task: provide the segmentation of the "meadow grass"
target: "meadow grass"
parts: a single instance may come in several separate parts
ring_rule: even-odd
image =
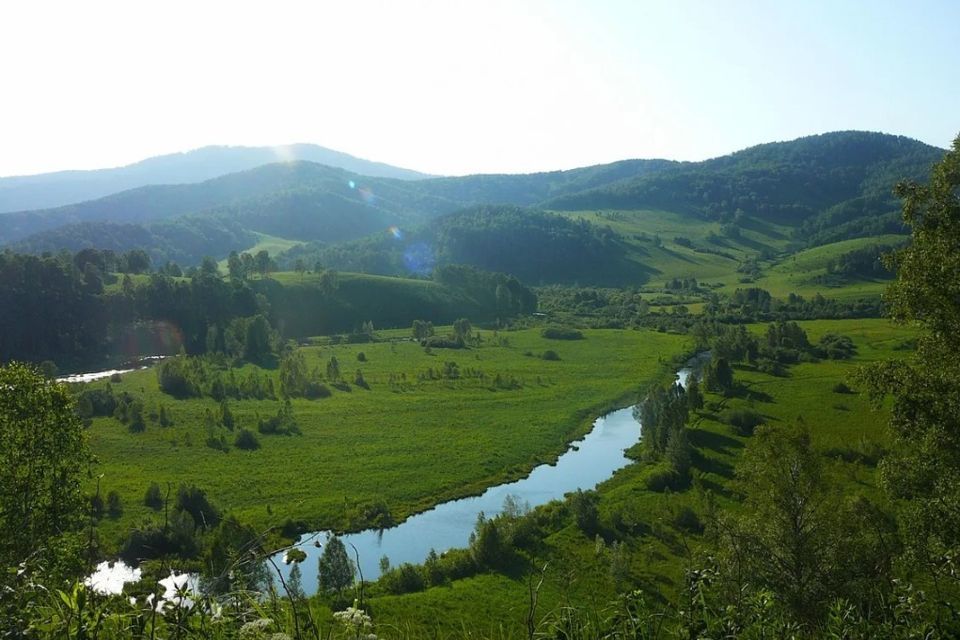
[[[260,250],[266,250],[274,259],[282,253],[296,246],[303,244],[303,242],[269,235],[257,232],[253,232],[256,237],[256,243],[251,247],[238,251],[238,253],[248,253],[255,256]],[[226,258],[218,262],[218,268],[226,274],[228,261]],[[311,270],[314,265],[308,265]]]
[[[774,262],[763,270],[762,276],[750,284],[743,284],[729,278],[724,280],[724,286],[718,291],[731,293],[737,288],[756,286],[767,290],[775,297],[784,298],[791,292],[810,298],[818,293],[826,297],[844,300],[880,296],[889,284],[890,280],[882,280],[853,278],[843,284],[825,284],[814,281],[817,277],[827,275],[827,265],[847,252],[870,246],[900,244],[907,236],[890,234],[842,241],[803,250]]]
[[[573,602],[580,608],[611,616],[616,595],[625,588],[639,588],[649,602],[680,595],[686,569],[704,561],[701,552],[707,548],[704,536],[677,525],[678,516],[689,507],[705,522],[711,505],[733,514],[742,508],[734,484],[736,464],[751,438],[737,434],[723,418],[730,409],[749,409],[761,413],[769,425],[792,425],[801,421],[809,429],[814,446],[824,454],[834,484],[851,499],[858,495],[880,498],[875,467],[858,462],[843,462],[833,458],[838,450],[883,447],[888,441],[888,408],[874,409],[861,394],[836,394],[833,386],[840,381],[859,391],[853,377],[861,366],[880,360],[910,356],[904,348],[916,334],[914,329],[876,320],[825,320],[800,322],[814,343],[826,332],[850,336],[858,348],[855,357],[848,360],[829,360],[793,365],[785,377],[775,377],[741,365],[734,376],[746,389],[732,398],[706,393],[707,407],[691,420],[690,437],[696,449],[692,485],[685,490],[660,492],[646,488],[652,464],[638,462],[621,469],[599,486],[602,541],[584,534],[571,522],[546,538],[544,549],[529,564],[539,570],[515,577],[498,574],[486,574],[406,596],[375,596],[370,604],[377,622],[402,631],[406,637],[466,637],[464,629],[479,630],[482,637],[525,637],[530,584],[540,582],[539,568],[545,565],[537,619],[562,611],[564,606]],[[625,544],[630,580],[618,585],[611,573],[611,542]],[[751,332],[763,334],[766,324],[750,325]],[[486,613],[498,611],[494,621]]]
[[[410,340],[362,344],[301,347],[309,366],[324,369],[334,355],[345,380],[351,383],[359,369],[370,389],[349,383],[349,391],[335,389],[329,399],[292,401],[303,434],[298,436],[260,435],[261,449],[247,452],[233,447],[226,454],[206,446],[205,411],[217,414],[219,404],[210,398],[177,400],[160,392],[154,369],[126,374],[113,388],[142,398],[148,410],[164,406],[175,424],[165,428],[151,422],[144,433],[131,433],[113,418],[96,418],[89,432],[102,475],[101,492],[118,491],[125,506],[123,517],[100,523],[104,540],[115,542],[144,517],[152,515],[141,499],[152,481],[164,486],[191,482],[206,490],[214,504],[261,530],[294,519],[314,528],[345,528],[353,511],[372,502],[384,502],[397,520],[446,500],[479,492],[487,486],[526,475],[535,465],[554,459],[606,409],[634,401],[638,390],[669,367],[666,361],[689,346],[687,337],[646,331],[593,330],[577,341],[546,340],[535,330],[495,333],[481,330],[481,345],[461,350],[434,349],[431,354]],[[255,429],[259,418],[275,415],[280,405],[277,401],[242,400],[228,402],[240,428]],[[447,362],[457,362],[460,379],[421,379],[426,371],[442,369]],[[557,362],[538,357],[549,348],[560,354]],[[383,333],[399,338],[404,331]],[[483,381],[468,370],[484,373]],[[499,374],[502,387],[493,385]]]

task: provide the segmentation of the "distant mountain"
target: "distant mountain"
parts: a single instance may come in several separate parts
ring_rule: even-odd
[[[762,145],[703,162],[675,162],[663,160],[630,160],[572,170],[518,175],[483,175],[415,180],[363,176],[346,170],[304,161],[266,165],[193,184],[145,186],[91,201],[50,209],[0,214],[0,244],[13,244],[18,250],[35,252],[88,246],[108,237],[112,249],[146,248],[158,260],[172,259],[194,265],[205,255],[223,259],[230,251],[247,249],[241,243],[256,232],[325,246],[358,239],[396,225],[407,230],[437,224],[453,237],[458,220],[480,229],[475,217],[486,215],[483,205],[506,205],[562,211],[632,210],[657,209],[688,215],[691,223],[716,222],[735,227],[749,220],[791,226],[797,240],[809,245],[903,230],[892,188],[901,179],[925,179],[931,166],[945,151],[907,138],[877,133],[847,131]],[[510,225],[494,225],[472,239],[488,248],[498,247],[491,234],[515,232],[518,218],[529,212],[500,217]],[[480,206],[476,215],[436,221],[437,217]],[[475,254],[471,261],[483,268],[506,268],[488,264]],[[395,266],[381,265],[371,271],[395,272]],[[363,261],[372,260],[367,246],[362,247]],[[353,257],[342,256],[334,262],[351,262]],[[541,277],[541,268],[528,271]]]
[[[252,231],[304,240],[328,243],[354,239],[393,225],[412,225],[473,205],[491,203],[530,205],[550,197],[656,170],[674,163],[661,160],[629,160],[616,163],[563,171],[518,175],[481,175],[412,181],[364,176],[344,170],[304,161],[267,165],[194,184],[152,185],[117,193],[95,200],[48,209],[0,214],[0,244],[16,243],[18,250],[37,252],[88,245],[96,236],[97,223],[103,223],[105,235],[115,245],[126,235],[138,242],[151,236],[142,230],[134,230],[130,225],[147,225],[185,215],[224,219]],[[136,246],[157,251],[155,258],[171,257],[164,242]],[[220,257],[239,246],[225,246],[214,254]],[[210,246],[209,241],[189,246]]]
[[[168,219],[187,214],[235,217],[283,218],[283,212],[291,209],[263,210],[272,201],[288,199],[289,192],[310,190],[331,194],[339,198],[325,202],[367,204],[389,212],[394,218],[401,219],[406,215],[428,215],[452,211],[461,205],[428,194],[415,187],[417,182],[369,178],[340,169],[308,162],[295,162],[269,165],[212,179],[201,183],[147,186],[114,194],[100,199],[51,209],[0,214],[0,243],[14,242],[35,234],[69,225],[97,222],[139,224]],[[288,224],[284,231],[299,237],[302,231]],[[326,206],[323,215],[339,215],[340,210]],[[306,208],[298,213],[321,213],[322,207]],[[276,219],[270,225],[276,231]],[[343,216],[352,213],[344,209]]]
[[[942,157],[945,151],[906,137],[859,131],[844,131],[806,137],[787,142],[767,143],[703,162],[677,163],[656,171],[572,194],[561,195],[542,203],[544,207],[561,210],[657,208],[696,214],[708,219],[732,217],[739,212],[774,222],[797,225],[845,202],[861,198],[873,199],[875,206],[863,215],[887,213],[889,206],[898,207],[890,195],[893,185],[901,179],[921,179],[928,175],[931,165]]]
[[[187,152],[154,157],[124,167],[83,171],[64,171],[26,176],[0,177],[0,213],[50,208],[99,198],[122,191],[149,185],[194,183],[280,161],[308,161],[343,169],[360,175],[408,180],[415,180],[432,177],[426,174],[381,163],[360,159],[345,153],[310,144],[296,144],[279,147],[242,147],[210,146]]]

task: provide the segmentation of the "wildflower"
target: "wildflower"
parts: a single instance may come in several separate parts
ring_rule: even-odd
[[[258,640],[264,637],[266,632],[273,624],[273,620],[266,618],[259,619],[246,623],[240,628],[239,637],[243,640]]]

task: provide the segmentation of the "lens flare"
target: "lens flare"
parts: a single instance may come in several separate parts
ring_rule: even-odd
[[[403,238],[403,234],[401,230],[396,226],[392,226],[388,228],[388,233],[392,235],[395,238],[399,240]]]
[[[405,250],[403,258],[405,266],[409,272],[421,275],[427,275],[432,272],[436,262],[432,249],[424,243],[414,243]]]
[[[368,204],[372,204],[375,202],[376,198],[375,194],[369,188],[365,187],[359,188],[359,193],[363,201]]]
[[[356,188],[356,183],[352,180],[351,179],[348,183],[348,185],[351,190]]]

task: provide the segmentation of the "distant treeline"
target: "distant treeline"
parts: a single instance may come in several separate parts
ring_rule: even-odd
[[[297,283],[282,284],[264,275],[224,278],[210,259],[188,277],[168,275],[169,270],[180,271],[173,263],[147,275],[150,259],[142,250],[120,254],[89,249],[77,253],[43,257],[0,252],[0,361],[19,360],[38,362],[50,360],[62,368],[93,365],[102,361],[183,349],[192,354],[238,351],[239,347],[226,344],[243,336],[255,318],[264,318],[283,339],[352,331],[362,326],[409,326],[415,318],[444,324],[466,315],[477,321],[503,320],[536,310],[537,297],[514,277],[451,265],[437,270],[435,282],[343,275],[328,271]]]

